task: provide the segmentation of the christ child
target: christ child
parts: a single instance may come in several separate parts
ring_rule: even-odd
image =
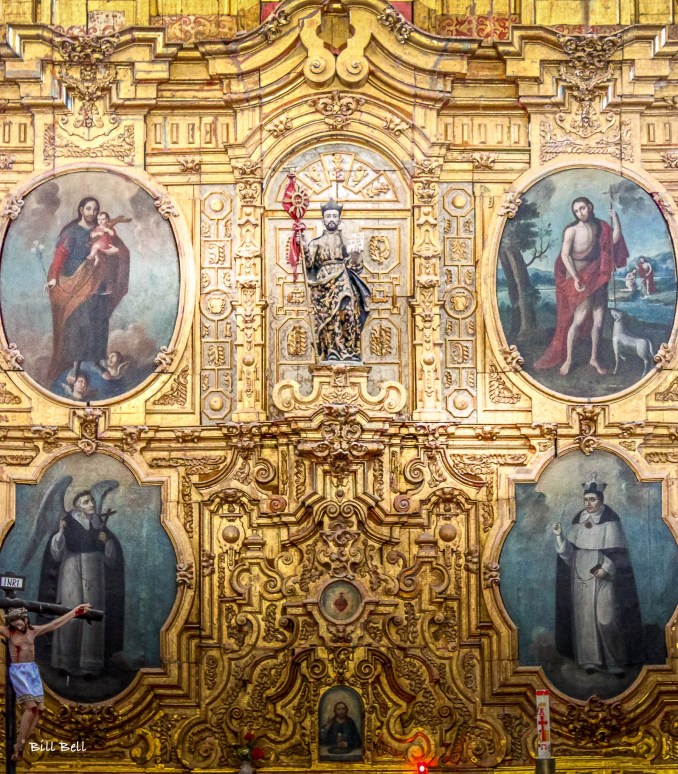
[[[110,217],[107,212],[103,211],[97,215],[97,225],[91,232],[90,237],[92,242],[90,252],[86,259],[93,260],[95,265],[97,265],[102,255],[110,254],[113,243],[113,238],[117,235],[115,230],[112,226]]]
[[[0,626],[0,635],[8,641],[10,657],[9,675],[16,697],[17,704],[24,705],[17,738],[12,757],[16,761],[22,757],[26,743],[34,731],[44,710],[44,691],[35,658],[34,642],[36,637],[56,630],[76,617],[86,614],[91,608],[91,604],[82,604],[63,615],[42,626],[34,626],[30,623],[27,608],[14,608],[5,614],[5,626]]]

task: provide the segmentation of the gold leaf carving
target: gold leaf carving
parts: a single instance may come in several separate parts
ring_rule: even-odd
[[[14,154],[0,153],[0,170],[11,170],[16,160],[16,156]]]
[[[543,121],[540,125],[540,159],[543,164],[561,154],[590,154],[609,155],[624,161],[633,161],[631,124],[623,121],[617,131],[612,131],[594,142],[579,142],[570,136],[557,134],[551,124]]]
[[[44,137],[43,156],[46,164],[57,158],[114,158],[130,166],[135,164],[135,131],[134,126],[126,126],[121,132],[107,140],[94,146],[80,146],[74,141],[59,135],[53,125],[45,126]]]
[[[365,98],[348,95],[340,95],[339,91],[335,90],[329,95],[312,99],[309,102],[314,109],[322,115],[327,126],[333,129],[343,129],[349,124],[352,116],[365,102]]]
[[[187,364],[173,380],[171,388],[163,395],[153,401],[154,405],[168,406],[172,405],[185,406],[188,398],[188,380],[189,368]]]
[[[177,585],[184,585],[192,589],[194,578],[194,566],[193,562],[188,562],[186,563],[179,563],[176,567],[176,579]]]
[[[105,36],[94,34],[87,34],[72,38],[60,40],[59,51],[64,61],[59,65],[58,76],[68,91],[72,93],[80,104],[73,127],[89,129],[103,126],[103,120],[96,102],[111,90],[118,79],[116,66],[107,61],[114,50],[119,40],[117,36]]]
[[[379,356],[389,356],[393,354],[392,335],[392,330],[390,326],[380,323],[374,326],[370,334],[370,351],[372,355]]]
[[[624,714],[620,703],[609,704],[605,702],[596,696],[592,696],[586,703],[584,707],[577,705],[569,705],[567,709],[567,726],[568,730],[580,744],[597,746],[609,744],[614,738],[621,735],[624,729]]]
[[[261,30],[269,44],[284,33],[284,28],[290,24],[290,19],[288,13],[280,8],[277,12],[268,17],[267,21],[262,25]]]
[[[6,387],[6,382],[0,382],[0,404],[9,405],[16,405],[21,403],[21,398],[10,391]]]
[[[302,357],[306,355],[308,351],[308,336],[306,331],[303,326],[299,324],[294,324],[287,335],[287,351],[289,356],[294,357]]]
[[[24,359],[20,351],[15,343],[9,343],[7,347],[3,346],[0,346],[0,354],[8,369],[13,370],[23,370],[22,366]]]
[[[380,24],[389,29],[400,43],[406,42],[412,33],[413,28],[398,11],[388,5],[383,13],[377,17]]]
[[[508,384],[495,364],[491,363],[489,367],[489,392],[490,400],[494,403],[500,404],[504,403],[513,404],[517,403],[520,399],[520,394],[512,391]]]
[[[4,200],[3,206],[2,215],[9,218],[11,220],[15,220],[19,215],[24,205],[24,201],[21,197],[14,195],[10,195]]]
[[[391,250],[389,239],[385,236],[371,236],[368,245],[368,251],[370,258],[380,265],[384,263],[390,256]]]
[[[678,376],[671,381],[671,382],[666,390],[655,392],[655,400],[662,402],[678,402]]]

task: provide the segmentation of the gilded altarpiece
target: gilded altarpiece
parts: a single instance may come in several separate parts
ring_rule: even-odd
[[[233,315],[235,296],[235,273],[233,263],[233,191],[224,187],[202,186],[201,191],[200,238],[201,252],[200,287],[201,301],[200,305],[201,371],[200,385],[203,421],[210,423],[229,418],[233,410],[232,392],[235,381],[234,342],[235,337]]]
[[[141,601],[115,653],[104,652],[105,689],[90,691],[83,676],[51,675],[38,738],[86,745],[75,766],[84,771],[238,771],[237,749],[248,732],[265,751],[263,772],[413,771],[419,761],[438,771],[532,772],[535,766],[534,690],[550,689],[553,751],[563,774],[674,772],[678,761],[675,609],[677,386],[675,344],[676,40],[660,23],[593,31],[538,27],[523,8],[494,35],[474,16],[475,37],[432,37],[381,0],[329,4],[289,0],[247,34],[223,40],[229,26],[198,35],[196,16],[153,17],[155,27],[121,28],[106,35],[10,19],[0,50],[0,167],[3,292],[22,274],[11,266],[33,241],[12,248],[7,235],[42,228],[31,196],[57,215],[49,240],[33,245],[49,273],[66,210],[92,232],[74,191],[135,222],[114,226],[134,265],[143,267],[143,226],[155,223],[172,239],[142,284],[152,310],[166,284],[152,279],[170,256],[179,268],[171,318],[145,371],[128,389],[88,396],[77,386],[78,360],[44,384],[32,375],[50,337],[45,323],[39,352],[12,339],[3,304],[0,394],[0,487],[3,547],[24,541],[47,488],[65,514],[76,510],[76,485],[93,489],[118,477],[109,491],[110,531],[130,558]],[[635,570],[647,650],[632,664],[589,663],[557,644],[554,578],[562,541],[604,516],[631,545],[612,546]],[[306,283],[287,261],[294,229],[282,203],[290,172],[309,196],[305,235],[309,242],[321,232],[321,208],[331,197],[341,205],[342,237],[362,259],[362,276],[371,293],[357,361],[318,362]],[[600,282],[590,310],[600,317],[601,371],[619,367],[623,378],[597,370],[592,329],[572,330],[576,370],[539,380],[533,367],[558,327],[558,255],[581,234],[588,206],[590,202],[597,244],[578,253],[584,264],[616,251],[615,205],[628,243]],[[66,756],[29,750],[20,768],[48,774],[75,768]],[[115,382],[120,366],[90,356],[95,379]],[[607,510],[588,520],[583,497],[604,490]],[[30,293],[42,292],[40,316],[48,321],[49,290],[28,271]],[[146,539],[164,545],[140,582]],[[527,271],[510,290],[501,259]],[[154,583],[163,584],[162,604],[144,621]],[[647,334],[613,311],[662,325]],[[510,329],[513,289],[526,326]],[[110,316],[117,340],[134,325]],[[55,183],[81,176],[67,197]],[[140,630],[146,651],[134,652]]]
[[[382,382],[397,381],[407,390],[410,383],[410,371],[407,360],[410,336],[408,306],[412,283],[411,267],[407,259],[411,242],[411,206],[407,183],[409,176],[405,168],[397,169],[395,163],[371,150],[348,144],[319,146],[298,157],[290,159],[286,167],[295,169],[299,183],[309,194],[308,228],[305,236],[308,242],[322,233],[320,207],[333,198],[343,207],[341,233],[345,244],[355,243],[362,249],[364,266],[362,276],[370,289],[369,316],[362,334],[362,362],[371,368],[367,381],[370,392],[378,392]],[[267,283],[270,289],[269,328],[272,333],[269,352],[271,361],[277,364],[274,383],[285,380],[297,381],[307,391],[313,382],[308,366],[317,361],[314,345],[315,332],[310,324],[309,298],[301,266],[296,280],[288,261],[289,240],[293,238],[290,218],[281,210],[286,177],[284,172],[274,176],[267,191],[266,233]]]

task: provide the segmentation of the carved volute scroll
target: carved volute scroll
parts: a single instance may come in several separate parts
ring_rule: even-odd
[[[269,774],[397,774],[417,770],[527,774],[536,768],[535,690],[550,690],[550,740],[560,774],[674,774],[678,765],[676,582],[678,559],[678,403],[675,246],[678,242],[678,33],[667,5],[644,2],[472,4],[321,0],[85,4],[5,2],[0,35],[0,567],[26,577],[26,598],[77,605],[85,566],[104,622],[71,622],[37,648],[36,661],[48,690],[33,741],[84,745],[76,753],[28,748],[18,770],[121,774],[247,771],[248,757]]]

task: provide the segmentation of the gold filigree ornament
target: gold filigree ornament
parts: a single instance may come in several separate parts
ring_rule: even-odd
[[[517,192],[508,192],[502,205],[498,213],[500,217],[505,216],[510,219],[514,218],[517,213],[522,201]]]
[[[588,456],[598,445],[597,433],[598,431],[598,420],[602,412],[601,407],[588,406],[585,405],[581,406],[576,406],[574,410],[577,416],[579,427],[579,434],[575,439],[583,453]]]
[[[105,36],[92,34],[62,39],[59,45],[59,53],[63,59],[58,68],[58,76],[66,89],[73,97],[74,105],[78,105],[77,114],[73,122],[73,128],[86,130],[86,139],[92,139],[92,130],[101,129],[105,126],[102,116],[103,100],[119,79],[116,66],[107,61],[115,49],[119,40],[118,36]],[[111,128],[117,125],[121,119],[113,112],[109,117]],[[70,120],[68,116],[62,116],[60,123],[66,128]]]
[[[398,11],[393,8],[388,6],[378,18],[379,23],[389,29],[400,43],[405,43],[413,32],[413,28]]]
[[[577,742],[582,745],[609,745],[612,740],[622,735],[624,728],[624,714],[620,703],[609,704],[596,696],[592,696],[586,703],[584,707],[577,705],[568,706],[566,723],[568,731],[572,734]]]
[[[571,116],[560,112],[554,119],[560,127],[583,138],[587,138],[594,134],[604,132],[615,123],[616,118],[613,113],[601,113],[598,105],[602,92],[614,77],[614,71],[610,62],[611,58],[622,45],[622,35],[603,36],[591,35],[576,35],[568,36],[560,35],[558,39],[565,53],[569,58],[569,62],[560,65],[559,77],[569,89],[574,106]]]
[[[350,122],[353,115],[365,102],[365,98],[348,95],[340,95],[339,91],[335,90],[331,94],[316,98],[309,101],[312,107],[324,117],[324,122],[330,128],[335,129],[345,129]]]

